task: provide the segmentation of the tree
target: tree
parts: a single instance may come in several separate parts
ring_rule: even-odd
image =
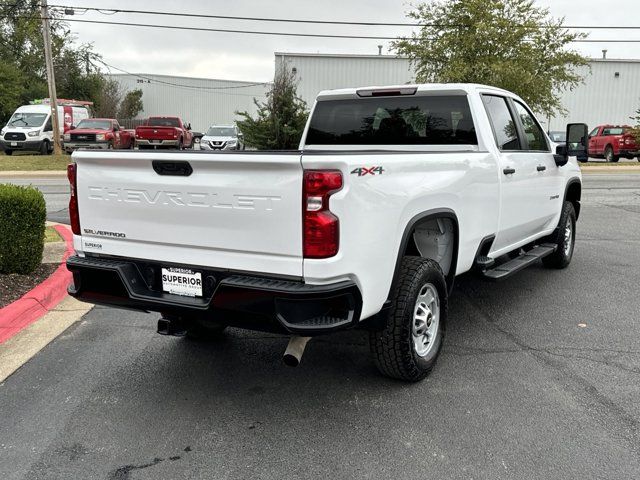
[[[143,93],[141,89],[138,89],[127,92],[119,107],[118,118],[127,119],[131,119],[136,117],[139,113],[143,111],[143,106],[142,97]]]
[[[254,102],[257,108],[257,118],[252,118],[247,111],[235,113],[244,119],[236,123],[244,134],[246,144],[259,150],[266,149],[280,150],[285,149],[297,149],[309,113],[306,107],[306,103],[297,96],[297,82],[296,75],[286,63],[277,67],[272,88],[267,94],[267,102],[260,102],[254,98]]]
[[[441,0],[436,2],[419,4],[407,15],[423,25],[409,37],[392,42],[392,47],[400,54],[408,56],[416,69],[416,81],[421,82],[442,82],[481,83],[503,88],[519,95],[536,111],[550,116],[556,112],[564,112],[559,95],[563,90],[572,89],[582,83],[583,76],[576,69],[588,65],[587,58],[568,48],[572,41],[585,37],[580,33],[571,33],[563,27],[564,19],[551,18],[547,8],[535,7],[533,0]]]
[[[35,99],[48,97],[40,14],[40,0],[0,0],[0,122],[2,126],[17,107]],[[94,101],[96,113],[107,113],[114,118],[124,93],[117,82],[107,79],[100,70],[101,57],[94,52],[91,44],[78,43],[67,24],[63,20],[59,10],[51,9],[51,38],[58,97]]]
[[[630,118],[635,122],[635,125],[631,131],[631,132],[635,139],[636,143],[636,145],[640,145],[640,109],[639,107],[637,111],[636,109],[636,115]],[[639,159],[640,161],[640,156]]]
[[[119,106],[123,97],[123,89],[120,83],[113,79],[104,79],[98,96],[94,101],[94,113],[96,117],[103,118],[116,118]]]

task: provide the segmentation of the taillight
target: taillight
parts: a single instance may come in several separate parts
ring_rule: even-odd
[[[80,226],[77,193],[77,167],[76,163],[70,163],[67,168],[67,176],[69,181],[70,187],[69,212],[72,232],[77,235],[80,235]]]
[[[305,170],[303,180],[303,257],[308,258],[328,258],[337,254],[339,247],[339,220],[329,209],[329,198],[332,194],[341,189],[343,184],[341,172],[336,170]]]

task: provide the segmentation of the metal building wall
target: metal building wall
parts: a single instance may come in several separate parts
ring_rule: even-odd
[[[254,82],[245,82],[146,74],[135,75],[123,74],[112,74],[108,76],[118,81],[127,90],[140,89],[144,92],[142,98],[144,111],[139,114],[137,118],[144,118],[155,115],[174,115],[181,116],[185,122],[190,122],[193,130],[204,132],[211,124],[233,124],[237,118],[235,111],[247,111],[254,115],[256,111],[253,98],[264,101],[269,85],[243,86]]]
[[[331,54],[304,54],[275,52],[276,69],[286,63],[289,68],[295,68],[299,79],[298,94],[311,108],[318,92],[322,90],[363,86],[402,84],[412,82],[415,77],[407,58],[388,55],[353,55]]]
[[[640,106],[640,60],[593,59],[590,63],[591,70],[590,75],[588,69],[582,71],[587,74],[584,84],[570,92],[564,92],[562,99],[563,105],[568,111],[567,116],[558,116],[550,120],[549,124],[550,130],[564,130],[567,123],[579,122],[586,123],[591,128],[603,124],[632,124],[630,117],[635,116],[635,112]]]
[[[586,74],[585,83],[573,91],[563,92],[562,103],[568,111],[567,116],[558,116],[554,118],[540,118],[541,122],[550,130],[564,130],[568,122],[586,122],[590,127],[605,123],[626,124],[631,122],[630,118],[640,106],[640,60],[593,59],[590,63],[591,71],[587,67],[582,72]],[[414,81],[415,75],[407,58],[384,55],[350,55],[275,53],[276,67],[286,62],[290,68],[295,68],[300,81],[298,88],[299,95],[311,106],[317,93],[327,89],[374,85],[402,84]]]

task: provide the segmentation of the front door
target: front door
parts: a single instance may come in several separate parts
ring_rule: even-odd
[[[546,225],[551,222],[557,198],[549,198],[556,194],[551,192],[556,181],[557,167],[544,135],[533,117],[522,104],[516,104],[510,99],[496,95],[483,95],[483,101],[493,128],[495,138],[499,151],[501,194],[499,221],[499,228],[492,247],[492,251],[512,249],[544,230]],[[521,118],[526,113],[527,118]]]

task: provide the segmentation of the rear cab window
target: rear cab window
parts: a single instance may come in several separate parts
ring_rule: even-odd
[[[328,100],[319,100],[314,109],[304,145],[477,145],[478,143],[467,97],[463,95],[441,94],[443,95],[425,95]]]

